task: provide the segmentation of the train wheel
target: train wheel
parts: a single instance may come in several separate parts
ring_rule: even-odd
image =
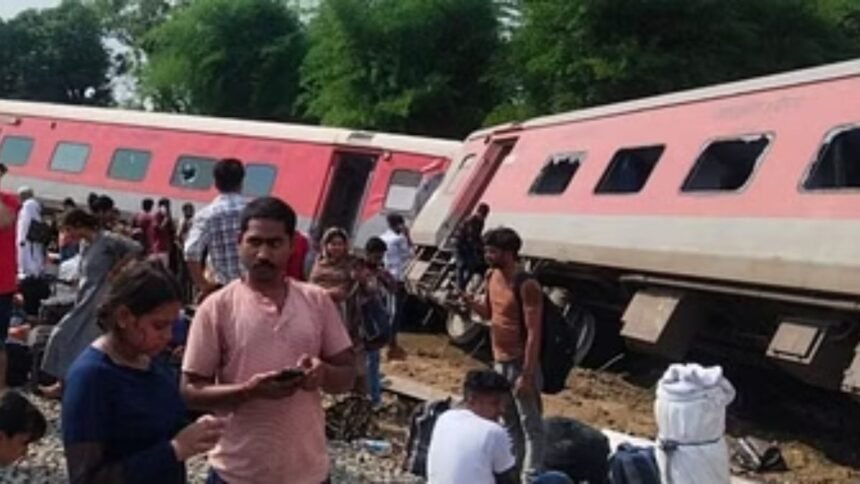
[[[576,351],[574,355],[574,364],[579,367],[585,360],[588,355],[593,349],[597,330],[597,324],[594,315],[589,311],[582,308],[569,308],[565,312],[565,316],[569,322],[578,328],[578,332],[576,344]]]
[[[449,311],[446,323],[446,330],[451,340],[458,345],[467,345],[473,342],[481,334],[483,323],[478,320],[471,314],[452,311]]]

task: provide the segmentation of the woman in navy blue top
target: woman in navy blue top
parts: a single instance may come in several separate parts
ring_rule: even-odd
[[[155,484],[180,484],[186,482],[184,460],[213,448],[221,434],[224,421],[207,415],[184,428],[185,409],[175,381],[168,369],[154,359],[170,341],[173,323],[180,309],[180,288],[172,276],[158,264],[139,262],[129,267],[118,276],[99,312],[99,323],[106,332],[80,355],[69,370],[64,391],[62,410],[62,431],[70,483],[75,484]]]

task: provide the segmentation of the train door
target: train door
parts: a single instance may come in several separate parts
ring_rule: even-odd
[[[369,180],[376,163],[376,155],[364,153],[339,152],[335,152],[335,158],[329,178],[328,189],[322,208],[317,217],[317,227],[322,230],[332,227],[340,227],[345,229],[352,235],[367,189]]]
[[[474,210],[484,193],[488,185],[502,163],[512,151],[518,138],[506,138],[493,141],[486,151],[475,171],[462,186],[462,190],[453,203],[452,208],[438,235],[441,239],[436,242],[441,243],[449,239],[451,234],[460,222]]]

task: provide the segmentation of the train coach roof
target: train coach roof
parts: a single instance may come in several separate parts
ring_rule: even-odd
[[[479,130],[471,134],[467,139],[471,140],[495,133],[516,129],[529,129],[636,112],[683,104],[698,102],[763,91],[860,75],[860,60],[849,61],[773,75],[662,95],[557,114],[539,117],[517,123],[508,123]]]
[[[462,145],[461,141],[393,134],[358,131],[348,129],[305,125],[176,114],[158,113],[117,109],[72,106],[56,104],[0,100],[0,128],[4,121],[3,117],[15,118],[25,116],[74,121],[83,121],[172,130],[185,130],[191,132],[226,134],[277,139],[304,141],[325,144],[349,145],[453,158]]]

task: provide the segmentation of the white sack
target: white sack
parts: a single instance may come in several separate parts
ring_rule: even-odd
[[[658,383],[655,405],[655,414],[658,427],[658,444],[656,454],[662,482],[666,484],[728,484],[730,480],[728,449],[724,438],[726,406],[734,399],[735,389],[723,376],[721,366],[706,368],[696,364],[672,364]],[[667,441],[680,444],[674,451],[662,447]]]

